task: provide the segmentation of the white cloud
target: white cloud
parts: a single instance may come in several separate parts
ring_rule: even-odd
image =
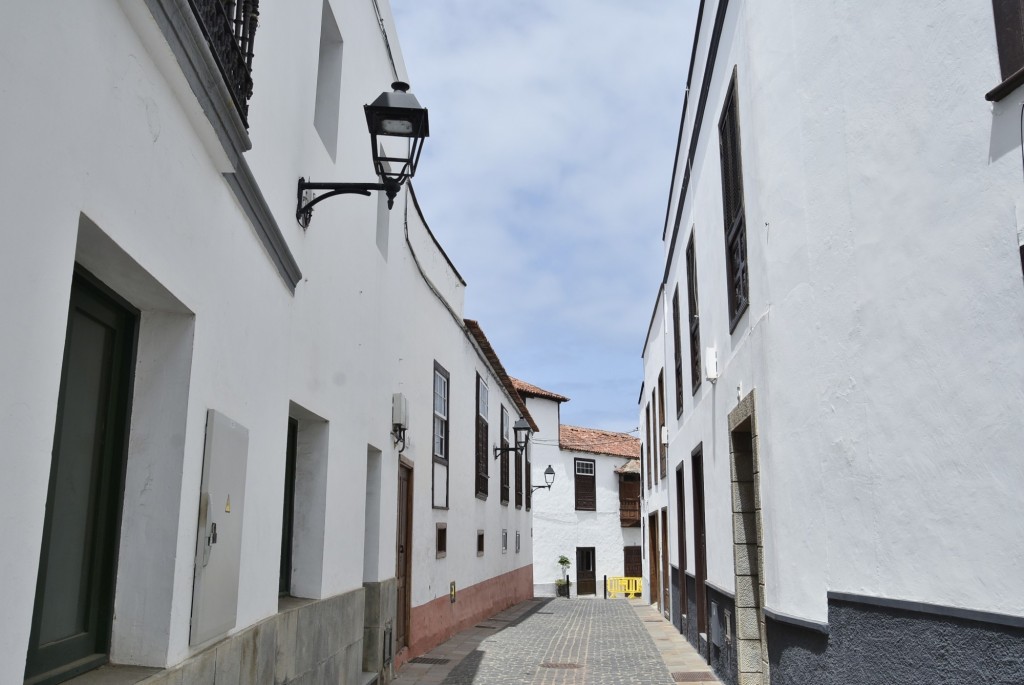
[[[414,185],[429,224],[468,283],[467,314],[479,320],[511,374],[564,394],[577,393],[563,413],[567,422],[626,430],[637,425],[636,396],[641,378],[639,356],[661,272],[663,223],[697,0],[391,0],[414,94],[430,111],[431,131]]]

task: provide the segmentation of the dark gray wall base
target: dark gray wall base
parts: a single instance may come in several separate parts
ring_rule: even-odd
[[[934,611],[924,612],[829,596],[829,635],[790,623],[768,619],[767,628],[772,685],[920,685],[962,685],[975,682],[987,685],[1019,685],[1024,682],[1024,628],[953,616],[939,616]]]
[[[681,618],[682,613],[680,587],[681,582],[679,569],[674,566],[670,566],[670,581],[671,621],[676,628],[682,633]]]
[[[302,683],[361,683],[363,655],[364,589],[359,589],[324,600],[309,602],[279,613],[196,654],[174,668],[162,671],[142,681],[139,685],[228,685],[275,683],[286,685]]]
[[[365,597],[365,616],[364,623],[362,669],[367,672],[379,672],[393,659],[395,650],[393,630],[397,609],[397,580],[393,578],[385,581],[364,583]]]
[[[711,667],[722,682],[731,685],[738,685],[738,670],[735,628],[735,603],[733,597],[722,592],[707,584],[709,630],[707,635]],[[715,620],[711,608],[713,602],[717,607],[717,616],[723,636],[721,647],[711,642],[711,623]],[[726,625],[726,611],[731,618]]]

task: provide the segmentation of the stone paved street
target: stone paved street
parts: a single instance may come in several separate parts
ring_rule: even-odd
[[[639,684],[672,685],[677,682],[717,682],[707,666],[684,639],[652,608],[635,601],[590,599],[535,599],[517,605],[457,635],[428,653],[404,665],[395,682],[400,685],[631,685]]]

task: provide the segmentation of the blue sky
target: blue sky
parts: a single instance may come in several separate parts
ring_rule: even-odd
[[[466,317],[478,320],[511,375],[572,398],[562,409],[562,423],[629,432],[638,425],[637,399],[642,378],[641,350],[663,268],[662,232],[697,5],[693,0],[391,0],[413,93],[430,112],[431,136],[426,142],[414,185],[427,222],[467,282]]]

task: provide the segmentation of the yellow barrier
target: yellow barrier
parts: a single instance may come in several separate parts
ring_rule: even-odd
[[[642,593],[642,578],[638,577],[607,577],[606,582],[606,590],[608,598],[615,598],[621,595],[630,598],[639,597]]]

